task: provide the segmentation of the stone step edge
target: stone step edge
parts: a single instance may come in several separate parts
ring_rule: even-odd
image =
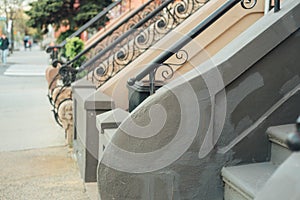
[[[250,196],[238,187],[229,180],[228,179],[223,177],[223,180],[226,185],[227,183],[227,185],[238,193],[245,198],[250,200],[254,198],[255,197]]]
[[[289,133],[291,133],[296,130],[295,125],[293,124],[285,124],[287,125],[272,126],[267,129],[266,132],[269,138],[269,142],[270,141],[279,145],[287,149],[288,149],[288,147],[286,143],[286,140]]]
[[[278,166],[273,164],[272,162],[262,162],[258,163],[255,163],[240,165],[237,166],[223,167],[221,171],[222,178],[224,182],[230,186],[230,187],[243,196],[247,199],[254,199],[255,193],[255,191],[252,191],[246,187],[243,187],[242,182],[247,183],[250,185],[250,183],[245,181],[244,179],[238,176],[236,176],[235,172],[230,172],[236,168],[241,168],[237,171],[240,171],[240,169],[245,169],[245,171],[249,171],[249,169],[255,166],[255,167],[260,170],[257,172],[262,172],[261,170],[265,169],[264,170],[263,172],[265,172],[267,168],[270,170],[268,175],[262,176],[261,177],[261,173],[255,174],[259,177],[264,178],[262,183],[261,181],[260,184],[264,185],[264,184],[272,175]]]

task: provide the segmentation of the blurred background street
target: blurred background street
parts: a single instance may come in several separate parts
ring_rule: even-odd
[[[34,46],[31,51],[22,49],[16,51],[8,57],[8,62],[6,65],[0,64],[0,148],[0,200],[25,200],[30,199],[34,200],[73,199],[93,199],[93,197],[89,197],[85,186],[80,178],[77,166],[72,156],[72,152],[65,144],[64,130],[56,124],[51,112],[51,106],[48,101],[47,96],[47,85],[45,77],[45,70],[48,65],[49,60],[49,56],[37,46]]]

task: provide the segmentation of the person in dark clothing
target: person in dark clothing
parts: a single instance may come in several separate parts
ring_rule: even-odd
[[[2,34],[1,39],[1,44],[0,48],[2,52],[2,63],[5,64],[7,63],[7,57],[9,45],[9,41],[5,34]]]
[[[30,37],[28,35],[25,35],[23,40],[24,44],[24,46],[25,52],[28,47],[29,49],[29,45]]]

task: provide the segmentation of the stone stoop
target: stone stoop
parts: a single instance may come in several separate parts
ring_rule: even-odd
[[[121,109],[118,108],[113,110],[105,112],[96,116],[96,126],[99,131],[99,147],[98,160],[101,160],[102,155],[105,148],[113,136],[118,127],[121,123],[129,114],[129,113]],[[86,191],[88,195],[90,200],[100,200],[97,182],[90,182],[88,183],[84,183]]]
[[[289,124],[285,125],[276,126],[268,128],[266,132],[272,145],[271,146],[271,158],[270,162],[255,163],[244,165],[227,167],[223,167],[221,174],[222,174],[223,180],[225,184],[224,193],[224,200],[253,200],[258,192],[263,188],[265,184],[273,174],[280,165],[291,155],[291,152],[286,145],[286,141],[288,134],[295,131],[295,124]]]
[[[296,131],[296,129],[295,124],[286,124],[288,125],[284,125],[269,127],[266,132],[268,136],[270,141],[272,142],[271,151],[271,162],[276,165],[280,165],[282,163],[290,156],[292,152],[288,149],[286,142],[288,134]]]
[[[129,112],[126,111],[119,108],[116,108],[116,109],[106,112],[97,116],[96,119],[97,128],[99,132],[99,145],[98,160],[100,161],[103,155],[104,150],[112,138],[117,129],[124,119],[128,117],[129,113]]]

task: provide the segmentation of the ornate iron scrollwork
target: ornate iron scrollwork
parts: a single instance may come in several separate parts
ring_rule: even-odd
[[[64,66],[59,69],[59,73],[61,76],[61,78],[63,82],[64,86],[70,86],[72,82],[74,82],[76,78],[77,70],[69,66]]]
[[[176,63],[166,63],[168,62],[163,63],[157,68],[155,70],[155,74],[157,77],[157,72],[160,71],[160,75],[159,76],[165,80],[162,81],[165,81],[172,78],[174,75],[174,67],[179,67],[185,64],[188,60],[188,52],[182,49],[180,50],[174,54],[178,62]],[[161,71],[161,68],[165,68],[163,69]],[[156,80],[158,79],[156,78],[155,78]]]
[[[124,23],[117,28],[112,34],[108,35],[107,36],[107,37],[98,43],[92,55],[92,56],[103,50],[123,34],[130,29],[137,23],[144,18],[159,5],[156,1],[152,1],[152,2],[141,10],[129,20]]]
[[[132,34],[125,38],[117,45],[113,47],[103,56],[96,61],[93,65],[89,67],[89,78],[99,87],[116,73],[121,70],[148,49],[161,39],[169,32],[180,24],[191,15],[208,2],[208,0],[182,0],[180,1],[173,1],[165,6],[161,11],[156,14],[147,21],[140,27],[135,30]],[[170,77],[171,73],[173,77],[173,74],[173,73],[170,67],[167,74],[166,70],[161,74],[166,78]],[[179,51],[176,55],[178,56],[184,51]],[[164,66],[169,66],[165,62]],[[101,67],[101,73],[98,72]]]
[[[254,6],[255,8],[255,6],[257,2],[257,0],[241,0],[241,6],[245,9],[252,9]]]

